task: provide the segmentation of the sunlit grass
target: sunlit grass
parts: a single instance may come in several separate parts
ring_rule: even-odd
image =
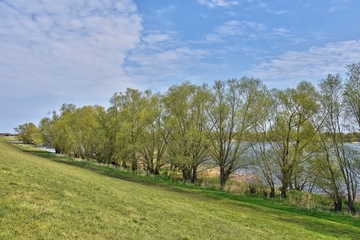
[[[254,199],[244,196],[231,196],[224,192],[188,187],[176,186],[175,184],[161,183],[145,178],[70,162],[65,159],[36,150],[19,148],[0,139],[0,239],[342,239],[356,239],[360,234],[360,222],[358,218],[343,216],[344,220],[333,220],[331,216],[314,213],[314,215],[305,214],[281,205],[274,205],[263,199]]]

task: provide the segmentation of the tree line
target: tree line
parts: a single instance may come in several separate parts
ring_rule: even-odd
[[[281,197],[286,198],[288,188],[311,192],[318,188],[332,197],[335,211],[341,211],[344,199],[350,211],[354,213],[359,181],[360,165],[359,152],[347,142],[359,139],[360,119],[360,62],[347,65],[347,77],[345,81],[337,74],[330,74],[315,85],[303,80],[295,88],[277,89],[268,89],[265,84],[258,79],[246,77],[239,79],[219,80],[210,85],[196,85],[189,82],[171,86],[165,93],[153,93],[149,90],[143,91],[129,88],[124,92],[115,93],[110,100],[108,109],[98,105],[77,108],[74,104],[63,104],[59,112],[53,111],[52,116],[43,118],[37,126],[32,123],[26,123],[14,128],[22,142],[32,144],[42,144],[54,148],[56,152],[72,155],[79,158],[117,165],[134,170],[144,168],[151,174],[159,174],[163,166],[168,165],[173,169],[181,171],[183,180],[197,184],[199,169],[208,166],[215,166],[220,173],[219,180],[220,187],[224,188],[230,176],[243,168],[260,176],[270,189],[270,197],[275,197],[275,188],[280,185]]]

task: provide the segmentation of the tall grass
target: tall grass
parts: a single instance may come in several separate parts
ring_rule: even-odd
[[[199,188],[178,186],[174,184],[155,181],[150,178],[139,177],[104,168],[72,162],[45,152],[31,149],[23,149],[12,145],[0,139],[0,239],[355,239],[360,236],[359,219],[345,216],[339,217],[327,214],[316,214],[312,216],[281,205],[275,205],[263,199],[256,199],[245,196],[234,196],[224,192]]]

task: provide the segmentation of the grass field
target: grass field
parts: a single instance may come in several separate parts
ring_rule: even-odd
[[[272,203],[268,201],[244,196],[231,196],[225,193],[197,188],[185,187],[154,181],[150,179],[74,163],[39,150],[21,148],[5,141],[4,138],[0,138],[0,239],[360,239],[360,221],[358,217],[336,215],[325,212],[312,212]]]

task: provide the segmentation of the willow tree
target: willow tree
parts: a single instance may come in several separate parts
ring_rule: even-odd
[[[73,112],[69,116],[68,122],[68,126],[66,127],[68,136],[68,140],[71,144],[72,148],[70,151],[77,157],[81,157],[83,159],[90,159],[97,158],[97,153],[99,152],[102,139],[99,135],[100,135],[100,126],[97,117],[98,111],[102,111],[102,107],[98,106],[83,106],[85,107],[78,108]]]
[[[152,123],[148,116],[152,108],[150,99],[152,95],[151,91],[147,90],[143,92],[135,89],[128,88],[124,93],[121,92],[114,95],[112,99],[112,111],[115,111],[117,115],[115,121],[122,124],[116,131],[116,145],[118,153],[123,162],[123,166],[127,160],[131,162],[131,166],[132,170],[138,170],[139,154],[138,156],[139,151],[138,144],[143,132],[148,125]]]
[[[346,104],[347,114],[353,118],[357,124],[357,130],[360,131],[360,62],[347,65],[348,70],[347,74],[348,78],[345,84],[344,99]],[[352,172],[356,174],[360,175],[360,156],[359,158],[360,153],[356,152],[355,154],[351,154],[354,156],[353,167]],[[352,190],[353,194],[356,193],[356,189]],[[353,188],[354,188],[356,184],[353,184]],[[356,176],[355,179],[359,179]]]
[[[206,108],[206,113],[208,118],[207,125],[207,138],[209,142],[208,152],[214,161],[220,172],[220,187],[224,188],[229,177],[238,170],[246,167],[250,164],[248,152],[252,145],[251,137],[254,131],[254,124],[256,123],[257,115],[261,108],[259,102],[259,97],[263,85],[260,80],[245,77],[241,79],[230,79],[226,81],[216,81],[212,87],[212,99]]]
[[[78,143],[74,137],[74,133],[72,129],[72,124],[71,120],[77,108],[76,105],[72,104],[67,104],[63,103],[61,107],[58,121],[55,124],[61,136],[61,140],[60,142],[62,150],[62,153],[67,154],[70,156],[74,155],[76,157],[80,157],[79,149],[77,147]]]
[[[347,74],[348,78],[345,84],[344,95],[344,99],[346,103],[346,107],[347,111],[348,114],[355,119],[358,129],[360,129],[360,62],[349,65],[347,65],[348,70]]]
[[[117,94],[114,94],[110,99],[110,106],[106,110],[104,107],[98,106],[95,107],[94,112],[98,128],[96,131],[97,147],[94,152],[94,156],[98,162],[106,164],[115,164],[117,165],[121,163],[121,159],[116,141],[116,137],[118,132],[122,125],[122,120],[120,117],[120,108],[117,103]]]
[[[331,172],[333,167],[334,168],[341,172],[342,179],[345,186],[346,192],[347,203],[350,211],[355,213],[355,207],[354,202],[356,198],[356,194],[358,182],[356,171],[354,167],[354,155],[345,142],[343,133],[348,130],[348,123],[349,118],[346,114],[344,96],[344,87],[341,79],[339,75],[333,75],[329,74],[327,78],[323,80],[319,83],[319,88],[322,110],[325,117],[322,126],[324,140],[323,149],[326,153],[329,167],[326,169]],[[342,195],[340,189],[342,185],[335,184],[334,180],[330,179],[333,183],[333,189],[336,195],[336,199],[334,199],[335,210],[341,211]]]
[[[37,126],[34,123],[30,122],[31,123],[26,123],[19,125],[13,129],[16,131],[18,140],[24,143],[25,144],[38,144],[42,143],[41,133]]]
[[[149,107],[147,110],[145,118],[147,123],[142,132],[140,133],[141,135],[138,140],[137,144],[137,148],[147,171],[151,174],[159,174],[161,167],[166,163],[165,160],[167,142],[169,137],[169,130],[165,126],[163,117],[165,109],[162,99],[164,97],[160,94],[154,94],[149,100]]]
[[[71,149],[68,132],[69,133],[68,129],[69,125],[68,120],[70,115],[76,110],[76,106],[73,104],[62,104],[59,115],[55,110],[52,114],[52,117],[45,117],[41,119],[39,124],[39,128],[41,132],[43,140],[45,146],[49,147],[54,148],[56,153],[67,153],[71,152]]]
[[[53,114],[52,118],[46,117],[45,117],[40,120],[39,127],[41,134],[43,140],[44,146],[52,148],[54,148],[56,153],[60,153],[61,151],[60,138],[60,134],[57,130],[56,126],[55,125],[58,117],[55,111]]]
[[[274,98],[276,102],[276,109],[274,113],[274,121],[270,127],[270,139],[269,143],[273,152],[276,156],[275,163],[280,171],[277,176],[281,182],[281,197],[285,199],[288,188],[297,188],[299,175],[304,168],[300,167],[307,162],[316,149],[313,144],[316,139],[316,132],[311,120],[318,109],[315,87],[308,82],[301,82],[294,88],[288,88],[284,90],[274,90]]]
[[[253,162],[253,167],[256,171],[260,171],[262,177],[267,184],[270,188],[270,198],[275,198],[276,175],[280,172],[275,163],[276,156],[270,147],[269,143],[272,139],[269,138],[270,127],[273,123],[274,120],[273,115],[276,109],[275,101],[270,91],[264,86],[259,95],[258,103],[261,108],[257,115],[256,121],[254,125],[254,144],[252,147],[254,155]]]
[[[198,168],[204,161],[208,160],[206,151],[208,146],[208,142],[205,133],[205,128],[207,121],[205,112],[210,94],[205,86],[197,86],[186,82],[182,84],[170,87],[163,100],[166,111],[165,118],[165,123],[166,127],[169,131],[169,137],[167,142],[169,155],[173,164],[181,169],[185,181],[197,182],[197,174]]]

